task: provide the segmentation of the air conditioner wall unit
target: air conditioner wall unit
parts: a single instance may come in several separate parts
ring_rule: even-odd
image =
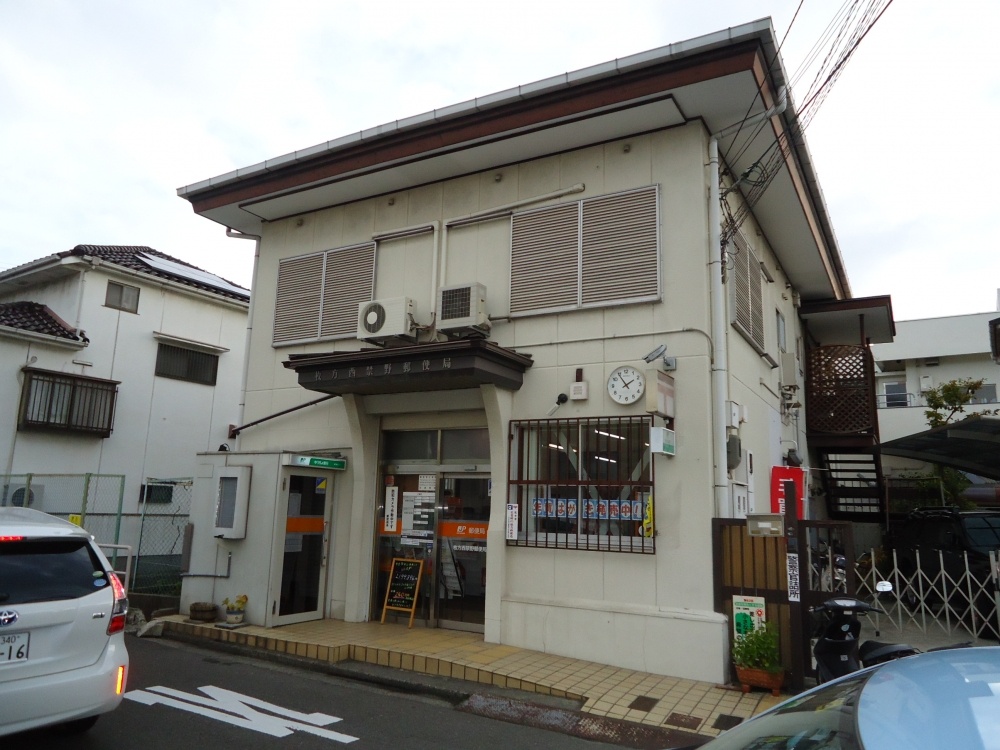
[[[482,330],[490,328],[486,306],[486,287],[479,283],[466,283],[439,288],[437,303],[437,329],[443,331],[473,328]]]
[[[44,485],[32,482],[29,486],[24,483],[13,483],[5,486],[3,496],[3,505],[15,507],[33,507],[38,509],[43,505],[44,491]]]
[[[381,299],[360,303],[358,312],[357,338],[361,340],[413,335],[414,329],[413,317],[414,307],[413,299],[406,297]]]

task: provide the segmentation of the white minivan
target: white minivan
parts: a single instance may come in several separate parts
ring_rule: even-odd
[[[56,517],[28,508],[0,507],[0,736],[51,725],[73,732],[89,729],[101,714],[115,709],[123,698],[129,662],[123,636],[128,604],[124,588],[103,553],[84,529]]]

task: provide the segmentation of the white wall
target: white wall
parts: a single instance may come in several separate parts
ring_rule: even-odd
[[[610,372],[621,363],[644,367],[641,357],[663,342],[677,362],[677,457],[654,456],[657,550],[655,556],[505,547],[495,513],[491,526],[489,570],[487,616],[487,639],[653,671],[724,681],[726,619],[714,612],[710,523],[715,514],[710,381],[711,358],[705,166],[707,139],[701,124],[694,124],[629,139],[587,148],[393,194],[363,201],[263,225],[244,421],[252,421],[320,396],[299,386],[293,372],[283,366],[290,354],[357,350],[355,338],[275,348],[271,345],[278,261],[283,258],[369,241],[375,233],[453,218],[545,194],[583,182],[587,191],[547,202],[566,202],[652,184],[660,185],[661,301],[504,320],[509,311],[510,220],[484,222],[448,230],[444,284],[478,281],[487,284],[489,313],[495,318],[491,339],[534,358],[521,389],[504,397],[483,391],[493,446],[494,498],[506,487],[506,437],[509,419],[543,418],[559,393],[568,391],[578,368],[589,385],[589,400],[567,402],[557,415],[562,418],[643,414],[641,405],[619,406],[608,397],[605,385]],[[338,398],[244,431],[237,447],[241,452],[314,450],[348,444],[367,454],[342,498],[353,504],[350,551],[339,545],[332,568],[347,571],[346,588],[358,587],[355,612],[348,597],[346,615],[368,616],[360,605],[370,581],[377,467],[369,416],[377,411],[374,399],[357,398],[351,407]],[[777,372],[730,328],[731,398],[746,406],[747,419],[739,433],[759,461],[755,491],[759,503],[767,503],[769,463],[780,459],[783,438],[800,440],[794,420],[780,415]],[[375,298],[407,296],[415,299],[418,323],[430,323],[434,238],[425,236],[380,244]],[[784,311],[790,350],[800,334],[790,289],[766,242],[752,223],[743,229],[776,280],[764,288],[764,315],[768,352],[778,358],[773,310]],[[396,429],[408,418],[394,417]]]

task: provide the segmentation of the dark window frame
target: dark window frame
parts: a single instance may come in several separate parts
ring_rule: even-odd
[[[58,431],[94,435],[106,438],[112,434],[119,381],[111,381],[25,367],[18,418],[18,431],[43,430]]]
[[[216,385],[217,381],[219,355],[163,342],[158,342],[155,370],[155,376],[212,386]]]

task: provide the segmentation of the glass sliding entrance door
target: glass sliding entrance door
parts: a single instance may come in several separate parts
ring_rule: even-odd
[[[292,473],[286,476],[283,483],[287,488],[283,510],[279,505],[284,532],[283,545],[279,550],[280,587],[272,611],[275,625],[286,624],[323,617],[326,572],[329,538],[329,520],[332,495],[332,481],[327,475]]]
[[[437,590],[436,613],[439,624],[444,627],[481,631],[484,625],[487,551],[487,536],[490,508],[489,479],[474,477],[446,477],[442,481],[440,518],[437,527],[437,569],[439,573]]]

